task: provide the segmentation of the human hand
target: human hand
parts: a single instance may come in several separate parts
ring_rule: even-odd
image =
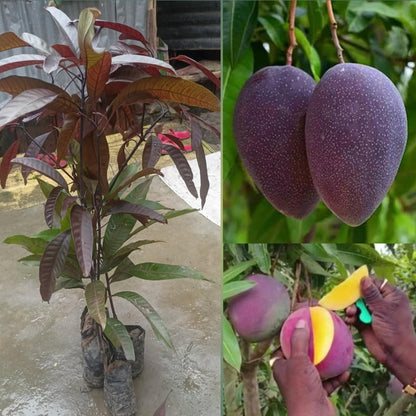
[[[364,300],[372,315],[372,323],[367,325],[358,321],[357,308],[353,305],[347,308],[345,320],[347,324],[354,324],[358,329],[368,349],[375,359],[386,366],[388,370],[392,373],[405,385],[413,383],[416,373],[416,363],[414,359],[416,348],[416,336],[413,324],[413,318],[407,295],[399,289],[387,283],[382,288],[382,281],[373,276],[364,278],[361,282],[361,288]]]
[[[336,412],[328,397],[334,390],[343,384],[348,380],[349,373],[347,372],[335,378],[322,382],[318,372],[308,356],[309,332],[306,321],[301,319],[297,323],[291,339],[291,356],[284,360],[283,353],[279,350],[272,364],[273,375],[283,396],[289,416],[335,416]]]

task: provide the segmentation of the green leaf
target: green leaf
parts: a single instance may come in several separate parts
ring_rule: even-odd
[[[104,333],[111,342],[116,348],[122,347],[127,360],[135,361],[135,355],[134,346],[130,336],[125,326],[121,322],[114,318],[109,317],[107,320],[107,324],[105,328]]]
[[[295,33],[297,40],[298,44],[302,47],[306,55],[310,65],[311,71],[315,80],[315,81],[319,81],[321,73],[321,63],[320,58],[316,50],[309,42],[307,38],[303,32],[299,29],[295,27]],[[287,26],[288,29],[288,25]]]
[[[44,251],[48,243],[44,238],[38,238],[30,237],[23,235],[15,235],[7,238],[2,242],[8,244],[16,244],[22,246],[30,252],[34,254],[43,254]]]
[[[104,284],[99,280],[95,280],[87,285],[85,289],[85,297],[87,305],[88,311],[92,318],[104,329],[106,328],[106,322],[107,320],[105,308],[106,298],[106,288]]]
[[[223,4],[223,53],[224,59],[228,60],[231,68],[235,67],[249,46],[251,38],[257,23],[258,1],[252,1],[226,0]]]
[[[223,129],[223,178],[226,178],[233,167],[235,163],[237,155],[237,149],[233,134],[233,117],[236,101],[241,90],[248,78],[252,75],[254,62],[253,53],[251,49],[248,49],[233,69],[231,66],[224,66],[223,96],[222,103]]]
[[[116,251],[130,238],[130,234],[133,229],[136,222],[135,218],[128,214],[115,214],[111,216],[106,228],[104,235],[103,244],[103,260],[108,263]]]
[[[253,266],[256,265],[256,261],[257,260],[254,259],[243,262],[242,262],[227,269],[223,274],[223,282],[224,284],[235,279],[236,278],[242,273]]]
[[[240,369],[242,361],[241,352],[239,347],[238,340],[233,330],[231,325],[224,315],[222,317],[222,326],[223,348],[223,356],[224,360],[228,363],[235,369],[240,373]]]
[[[320,244],[316,244],[306,243],[307,244],[302,244],[302,246],[316,261],[329,262],[333,262],[333,257],[327,253]]]
[[[249,244],[249,252],[253,258],[256,262],[258,266],[263,273],[268,274],[270,273],[271,263],[271,261],[267,246],[267,244]]]
[[[244,292],[255,286],[256,282],[246,281],[237,281],[233,282],[229,282],[223,285],[223,300],[226,300],[234,296]]]
[[[147,302],[147,300],[138,294],[130,291],[124,291],[113,294],[113,296],[120,297],[128,301],[136,307],[143,315],[150,324],[155,335],[159,340],[165,343],[168,347],[173,349],[174,347],[172,342],[168,331],[163,322],[161,318],[154,308]]]
[[[307,12],[310,28],[310,33],[311,43],[314,44],[319,37],[323,29],[327,22],[326,16],[323,12],[324,6],[323,2],[320,0],[313,0],[307,2]]]
[[[262,17],[257,18],[265,30],[271,41],[278,47],[283,48],[287,45],[288,39],[288,35],[283,23],[275,17],[271,16],[266,16]]]
[[[331,276],[331,274],[324,269],[319,263],[315,261],[312,257],[305,253],[303,253],[300,258],[303,263],[311,274],[315,274],[325,276]]]
[[[188,278],[200,280],[208,280],[203,277],[200,273],[188,267],[175,265],[155,263],[141,263],[130,268],[129,272],[134,276],[142,279],[149,280],[167,280],[183,278]]]
[[[39,267],[41,256],[42,255],[37,254],[33,254],[19,259],[18,261],[23,264],[29,266]]]

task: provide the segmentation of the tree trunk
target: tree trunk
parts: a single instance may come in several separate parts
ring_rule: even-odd
[[[257,376],[258,366],[258,362],[254,362],[250,363],[243,363],[241,370],[241,374],[243,383],[243,392],[244,402],[245,416],[261,416],[260,406],[258,385]]]

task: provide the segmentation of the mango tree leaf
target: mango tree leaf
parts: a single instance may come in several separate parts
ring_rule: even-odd
[[[104,329],[106,328],[106,324],[107,320],[105,308],[106,298],[106,288],[104,284],[100,280],[96,280],[89,283],[85,288],[85,297],[88,311],[92,318]]]
[[[84,277],[88,277],[92,266],[92,257],[94,242],[94,234],[91,215],[87,208],[82,207],[78,205],[74,205],[71,210],[70,217],[71,228],[73,237],[76,255]]]
[[[163,176],[162,172],[158,169],[150,168],[145,168],[131,176],[124,182],[120,184],[112,194],[114,196],[116,195],[125,188],[137,180],[137,179],[154,174],[157,174]]]
[[[127,360],[135,361],[135,355],[134,346],[130,336],[125,326],[121,322],[114,318],[107,318],[107,324],[105,328],[104,333],[116,348],[122,347]]]
[[[166,222],[165,218],[160,214],[142,205],[134,204],[127,201],[117,200],[113,201],[109,204],[109,209],[106,213],[106,215],[110,215],[122,213],[125,214],[129,214],[139,218],[139,220],[147,222],[147,220],[151,219],[162,223]]]
[[[245,292],[251,288],[256,285],[256,282],[246,281],[236,281],[234,282],[229,282],[223,285],[223,293],[222,291],[223,300],[226,300],[241,293]]]
[[[153,416],[166,416],[166,404],[169,396],[172,391],[172,389],[168,394],[167,396],[163,402],[156,411]]]
[[[183,278],[188,278],[200,280],[207,280],[198,272],[188,267],[184,266],[166,264],[154,263],[143,263],[136,265],[132,266],[129,271],[133,276],[143,279],[148,280],[167,280]]]
[[[221,83],[219,79],[207,68],[203,65],[196,61],[184,55],[179,55],[171,58],[169,59],[173,60],[177,60],[188,63],[189,64],[199,69],[203,74],[207,76],[208,79],[212,81],[217,88],[221,88]]]
[[[0,73],[10,70],[20,68],[26,66],[40,64],[44,62],[45,57],[41,55],[29,54],[17,54],[19,55],[14,55],[10,57],[4,58],[0,60]]]
[[[70,143],[73,139],[74,135],[74,131],[78,121],[78,117],[74,115],[72,116],[68,115],[65,119],[62,127],[60,130],[59,136],[57,142],[57,163],[59,166],[60,161],[66,157],[68,153]]]
[[[94,8],[86,8],[81,11],[79,18],[78,27],[78,44],[82,61],[84,65],[87,69],[87,74],[91,67],[95,65],[103,56],[103,51],[97,52],[93,49],[92,42],[95,34],[94,25],[95,20],[101,13],[98,9]]]
[[[28,90],[21,93],[8,102],[0,111],[0,127],[5,125],[12,121],[13,121],[26,114],[41,109],[56,99],[58,95],[55,93],[47,89],[31,89],[33,90]]]
[[[0,90],[12,95],[13,97],[27,90],[40,89],[50,90],[58,95],[55,101],[47,106],[48,109],[64,112],[78,112],[78,107],[67,92],[59,87],[39,79],[14,75],[3,78],[0,81]]]
[[[84,289],[84,285],[82,281],[71,277],[65,276],[61,275],[63,276],[58,277],[56,281],[55,288],[55,292],[61,289]]]
[[[120,297],[128,301],[136,307],[143,315],[150,324],[155,335],[159,340],[164,342],[168,347],[173,349],[174,347],[169,334],[161,318],[152,306],[143,297],[136,293],[129,291],[123,291],[114,294],[113,296]]]
[[[7,237],[4,241],[4,243],[9,244],[16,244],[22,246],[30,252],[34,254],[43,254],[48,242],[41,238],[30,237],[23,235],[14,235]]]
[[[78,43],[78,32],[76,27],[74,23],[66,14],[56,7],[46,7],[46,10],[50,13],[60,32],[63,36],[66,41],[66,46],[69,46],[76,56],[77,56],[79,52]]]
[[[142,154],[142,164],[143,168],[154,167],[159,160],[162,153],[162,143],[157,136],[151,135],[146,141]]]
[[[21,47],[29,46],[29,44],[28,44],[20,38],[13,32],[7,32],[0,34],[0,52],[11,49]]]
[[[249,244],[249,252],[253,258],[256,262],[258,266],[263,273],[268,274],[270,273],[271,263],[270,255],[267,248],[267,244]]]
[[[87,87],[88,95],[92,102],[96,102],[101,95],[104,89],[105,85],[108,80],[111,64],[111,54],[108,52],[104,52],[96,63],[88,68],[87,75]]]
[[[197,121],[193,118],[191,118],[191,138],[192,150],[195,150],[200,176],[200,187],[201,209],[204,207],[209,188],[209,182],[207,166],[205,154],[202,142],[202,131],[200,126]]]
[[[175,74],[175,69],[170,65],[161,60],[146,56],[140,55],[126,54],[121,55],[112,57],[112,65],[127,64],[125,65],[132,64],[140,64],[146,67],[149,66],[154,67],[158,69],[166,71],[170,73]]]
[[[223,347],[223,357],[226,362],[239,372],[242,362],[241,352],[239,346],[238,340],[234,332],[230,323],[223,314],[222,319],[222,325]]]
[[[158,76],[156,77],[148,77],[140,79],[131,83],[120,92],[112,103],[113,111],[117,109],[122,105],[129,105],[138,102],[147,102],[155,100],[168,101],[204,108],[213,111],[220,111],[220,103],[217,97],[210,91],[204,87],[193,82],[185,80],[180,78],[167,76]]]
[[[43,301],[49,302],[51,296],[54,291],[56,279],[58,278],[62,271],[67,257],[71,236],[69,230],[66,230],[53,239],[46,247],[44,252],[40,261],[39,269],[40,293]]]
[[[22,258],[21,257],[18,261],[23,264],[29,266],[39,267],[41,256],[40,254],[31,254],[33,255],[26,256]]]
[[[53,227],[55,208],[56,203],[63,189],[61,186],[58,186],[53,189],[49,195],[46,201],[44,211],[44,215],[46,223],[50,229]]]
[[[24,32],[21,36],[22,40],[28,43],[28,45],[32,47],[38,51],[36,52],[38,52],[45,56],[51,55],[53,53],[53,49],[47,44],[47,42],[35,35],[30,33],[29,33]]]
[[[302,253],[300,258],[305,267],[306,267],[311,274],[315,274],[325,276],[331,276],[331,274],[327,271],[316,261],[310,256],[306,253]]]
[[[230,0],[223,3],[223,57],[229,60],[230,68],[231,69],[235,67],[245,52],[249,45],[257,23],[258,1],[248,1]]]
[[[180,150],[175,147],[175,146],[167,144],[162,146],[162,147],[169,155],[175,164],[179,173],[184,181],[187,188],[192,195],[196,198],[198,197],[198,193],[196,189],[195,185],[193,181],[193,173],[188,161]]]
[[[33,139],[29,144],[23,157],[27,157],[36,158],[39,153],[43,150],[43,145],[44,143],[51,133],[52,132],[48,132],[46,133],[41,135]],[[27,178],[29,175],[32,169],[25,166],[22,166],[21,170],[22,176],[24,180],[24,183],[27,184]]]
[[[311,71],[315,80],[315,81],[319,81],[321,73],[321,63],[319,55],[316,50],[309,42],[307,38],[303,32],[299,29],[295,27],[295,33],[297,41],[304,51],[306,55],[310,65]],[[288,29],[288,25],[284,26]]]
[[[0,166],[0,183],[3,190],[6,186],[7,179],[10,172],[12,168],[12,161],[16,156],[18,152],[20,143],[20,139],[18,139],[12,143],[4,154],[1,161]]]
[[[131,215],[123,214],[115,214],[111,216],[106,228],[104,235],[103,244],[103,257],[104,261],[109,261],[117,250],[124,244],[127,239],[129,239],[130,233],[134,227],[136,221]]]
[[[223,282],[224,284],[229,282],[233,280],[239,276],[239,275],[247,270],[253,266],[257,264],[256,259],[252,259],[247,261],[241,262],[227,269],[223,274]]]
[[[48,177],[53,180],[57,183],[64,189],[68,192],[68,186],[63,176],[47,163],[43,161],[39,160],[35,158],[25,157],[16,158],[11,161],[14,163],[19,164],[30,168]]]

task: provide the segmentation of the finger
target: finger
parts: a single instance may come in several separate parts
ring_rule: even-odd
[[[364,300],[367,305],[370,309],[381,302],[383,299],[379,289],[372,279],[368,277],[366,277],[361,280],[361,288]]]
[[[334,391],[347,382],[351,374],[347,371],[336,377],[325,381],[323,382],[323,386],[328,396],[332,394]]]
[[[297,323],[291,337],[291,357],[301,356],[308,355],[309,341],[309,329],[307,323],[304,319],[300,319]]]
[[[279,348],[271,354],[271,357],[269,361],[269,365],[273,368],[276,361],[281,360],[282,360],[285,358],[281,349]]]
[[[354,325],[357,323],[358,317],[358,310],[355,304],[348,307],[347,307],[345,311],[346,313],[344,320],[348,325]]]

